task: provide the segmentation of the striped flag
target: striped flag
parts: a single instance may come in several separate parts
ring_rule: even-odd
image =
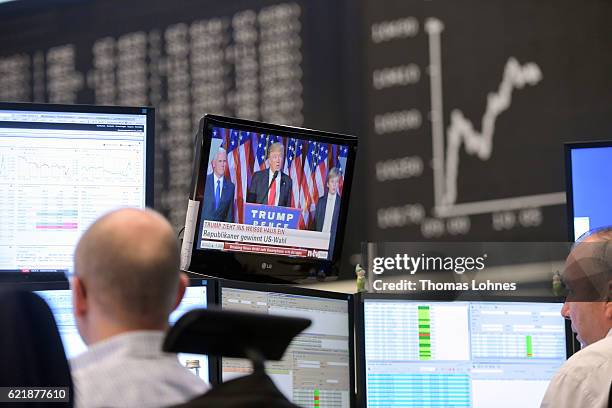
[[[297,207],[299,203],[299,195],[300,179],[302,174],[301,169],[301,142],[293,138],[288,138],[287,141],[286,157],[284,167],[284,173],[288,174],[292,180],[292,187],[290,203],[291,207]],[[300,161],[299,166],[299,171],[296,169],[294,160]]]
[[[302,162],[303,158],[302,153],[302,149],[303,141],[293,139],[294,144],[293,155],[289,171],[289,175],[292,180],[292,185],[293,189],[291,199],[291,203],[292,207],[301,208],[306,208],[306,202],[302,201],[301,190],[301,184],[303,176],[303,169]],[[300,228],[305,228],[305,223],[304,216],[301,214],[300,223]]]
[[[315,171],[315,178],[317,190],[317,202],[319,197],[325,194],[326,185],[325,185],[328,168],[327,167],[329,150],[328,145],[324,143],[320,143],[318,148],[317,155],[317,159]]]
[[[336,167],[337,167],[340,173],[339,186],[339,191],[340,196],[342,194],[342,190],[344,179],[344,175],[348,154],[348,147],[340,144]]]
[[[250,166],[251,152],[251,136],[250,132],[231,130],[230,132],[228,146],[228,167],[231,179],[235,186],[235,214],[237,214],[237,221],[242,224],[244,220],[243,214],[244,208],[244,204],[248,187],[247,183],[251,176]]]
[[[316,203],[318,200],[318,196],[316,191],[315,172],[317,159],[318,143],[314,142],[304,142],[308,147],[304,163],[304,169],[301,184],[300,202],[304,205],[302,205],[305,227],[308,228],[311,220],[311,215],[315,210]]]
[[[288,174],[290,173],[290,169],[291,163],[295,156],[296,143],[296,139],[292,138],[287,138],[287,143],[286,148],[284,165],[283,170],[284,173]]]
[[[252,140],[253,146],[257,146],[255,154],[254,162],[253,167],[253,173],[262,170],[266,169],[266,162],[267,140],[267,136],[263,134],[259,135],[253,132],[253,138]]]

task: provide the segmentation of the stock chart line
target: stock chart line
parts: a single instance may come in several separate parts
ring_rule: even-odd
[[[447,144],[445,167],[445,187],[442,201],[443,205],[455,204],[457,197],[457,175],[459,163],[459,150],[463,142],[467,153],[478,156],[483,162],[489,159],[491,155],[496,120],[499,115],[510,107],[514,89],[521,89],[526,85],[534,86],[543,78],[540,68],[534,63],[527,63],[521,66],[515,58],[510,57],[506,63],[502,80],[496,93],[490,93],[487,98],[487,107],[482,119],[481,132],[477,131],[470,120],[466,118],[460,110],[454,109],[451,113],[451,118],[447,133]]]
[[[450,124],[445,134],[444,123],[442,78],[441,34],[445,26],[438,18],[428,18],[425,24],[425,30],[428,36],[429,45],[432,137],[432,153],[434,176],[434,211],[437,216],[448,217],[560,204],[565,204],[565,193],[561,192],[457,204],[457,184],[460,148],[464,146],[467,153],[476,156],[484,162],[491,157],[497,117],[511,107],[513,91],[523,89],[526,85],[535,86],[543,79],[541,68],[534,62],[520,64],[516,58],[510,56],[505,65],[501,82],[497,90],[488,94],[485,112],[482,118],[480,131],[476,130],[472,122],[458,109],[452,109],[450,117]]]
[[[62,160],[58,158],[51,158],[48,163],[42,160],[44,159],[33,160],[25,156],[17,156],[17,160],[23,164],[28,171],[29,174],[38,178],[53,178],[62,177],[66,178],[73,177],[74,172],[74,168],[69,165],[52,163],[55,162],[59,162]]]

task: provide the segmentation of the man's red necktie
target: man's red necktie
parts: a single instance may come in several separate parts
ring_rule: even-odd
[[[276,193],[276,178],[275,178],[270,186],[269,190],[268,199],[268,205],[275,205]]]

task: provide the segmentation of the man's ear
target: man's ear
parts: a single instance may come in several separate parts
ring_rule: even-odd
[[[87,312],[87,292],[82,280],[79,277],[75,276],[72,279],[71,287],[72,287],[73,308],[75,316],[84,316]]]
[[[177,293],[177,295],[173,309],[173,310],[177,308],[180,304],[183,298],[186,288],[189,284],[189,279],[185,273],[181,272],[180,271],[179,280],[179,285]]]
[[[604,310],[605,316],[608,320],[612,322],[612,282],[611,280],[608,284],[608,291],[607,302],[605,303]]]

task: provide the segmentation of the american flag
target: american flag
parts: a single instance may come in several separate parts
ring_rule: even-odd
[[[228,168],[231,179],[235,186],[235,214],[237,214],[237,222],[244,223],[243,212],[244,204],[248,187],[248,183],[252,174],[250,171],[251,166],[249,164],[251,160],[251,133],[242,131],[231,130],[228,143]]]
[[[304,222],[307,229],[311,218],[311,212],[314,212],[316,203],[318,200],[318,196],[315,190],[316,186],[314,176],[316,167],[318,146],[318,142],[305,142],[308,146],[308,147],[304,163],[304,170],[301,183],[300,184],[301,189],[300,194],[300,203],[302,206]]]
[[[320,143],[318,148],[316,162],[316,167],[314,175],[316,184],[316,197],[318,202],[318,197],[325,195],[326,183],[325,184],[328,169],[327,166],[329,149],[328,144]]]
[[[301,184],[303,176],[303,168],[302,163],[303,157],[302,152],[303,142],[300,140],[290,139],[288,143],[288,151],[287,158],[291,161],[288,173],[292,180],[293,191],[291,197],[291,206],[298,208],[307,208],[307,204],[304,197],[301,194]],[[301,214],[299,222],[299,228],[306,228],[307,222],[304,218],[304,214]]]
[[[336,166],[340,172],[339,187],[339,194],[342,195],[342,190],[344,179],[344,175],[348,154],[348,147],[343,145],[339,146],[339,152]]]
[[[267,140],[267,136],[263,134],[259,135],[253,133],[253,138],[252,140],[253,146],[257,146],[253,168],[253,172],[265,169],[266,167],[266,162]]]
[[[283,170],[284,173],[289,174],[291,163],[295,156],[295,149],[296,139],[292,138],[287,138],[287,143],[286,148],[284,165]]]
[[[292,181],[292,185],[299,187],[299,180],[296,173],[296,179],[294,179],[291,173],[291,167],[293,162],[296,157],[297,143],[299,142],[293,138],[288,138],[287,143],[284,166],[283,172],[291,177]],[[290,203],[291,207],[296,207],[299,202],[299,188],[294,188],[291,194],[291,201]],[[301,160],[301,147],[300,150],[300,155],[298,160]],[[297,174],[301,174],[301,172]],[[301,163],[300,166],[301,169]]]

